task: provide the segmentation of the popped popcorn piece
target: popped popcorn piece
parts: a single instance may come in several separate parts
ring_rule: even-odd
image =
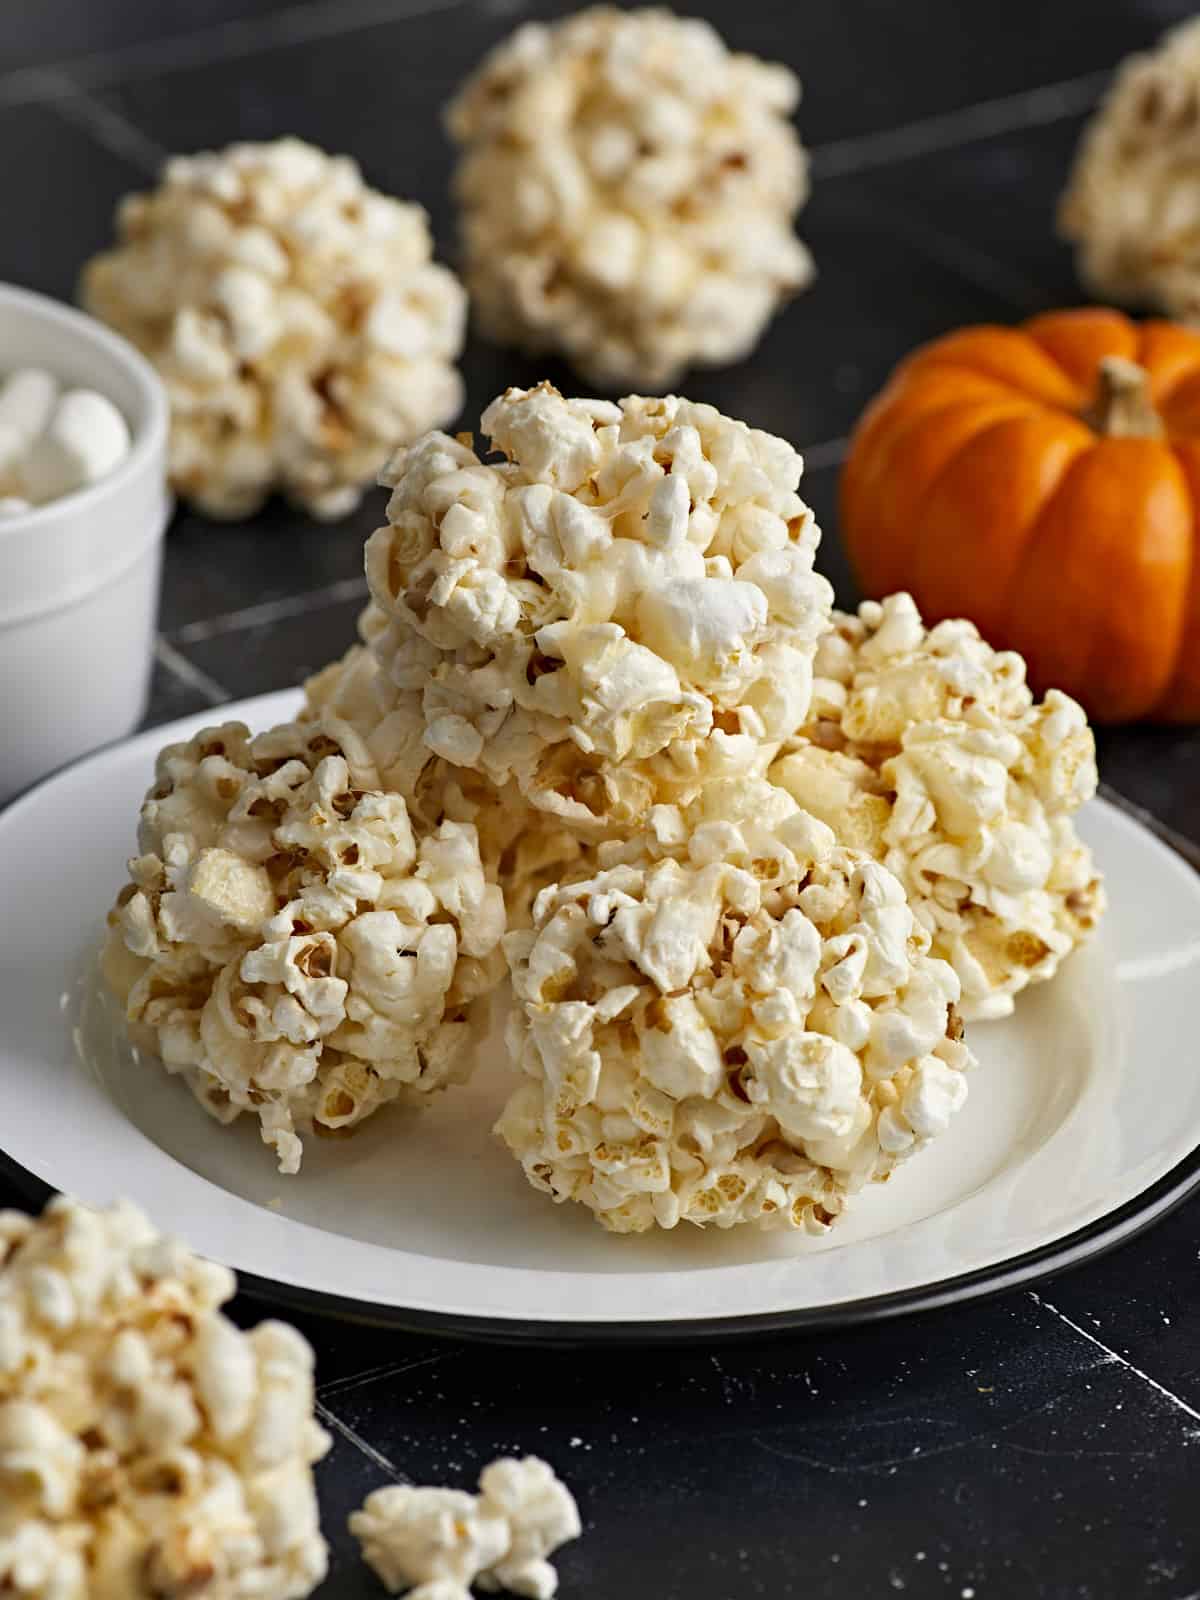
[[[110,914],[103,969],[135,1032],[218,1120],[228,1123],[245,1110],[256,1116],[285,1173],[300,1168],[303,1129],[326,1133],[347,1131],[388,1101],[416,1104],[470,1072],[474,1001],[491,990],[503,972],[498,943],[506,925],[501,891],[484,877],[474,826],[457,820],[415,831],[402,796],[384,792],[367,748],[344,723],[319,719],[250,736],[243,724],[227,723],[163,751],[140,815],[139,854],[129,862],[130,880]]]
[[[509,928],[529,925],[533,899],[542,887],[561,878],[581,855],[581,841],[542,812],[534,810],[512,781],[497,789],[481,773],[455,766],[433,753],[422,743],[423,721],[410,696],[392,685],[369,650],[357,646],[308,681],[302,719],[318,719],[332,732],[361,740],[378,770],[381,787],[406,794],[410,817],[418,827],[432,831],[448,820],[475,826],[485,875],[503,890]]]
[[[785,442],[684,399],[569,400],[544,383],[531,391],[511,389],[486,409],[482,426],[505,461],[486,465],[466,440],[435,433],[396,455],[382,477],[392,488],[387,525],[367,540],[366,567],[372,601],[359,624],[390,684],[386,737],[397,754],[388,775],[408,798],[430,754],[501,789],[514,784],[528,803],[579,836],[595,837],[636,826],[653,803],[687,798],[712,777],[762,770],[781,741],[793,735],[808,714],[812,657],[832,602],[830,586],[812,567],[820,530],[796,492],[802,461]]]
[[[78,389],[66,392],[58,400],[45,427],[18,468],[19,482],[27,498],[36,503],[44,503],[99,481],[117,468],[131,449],[130,431],[123,415],[108,398],[94,390]]]
[[[1155,305],[1180,320],[1200,321],[1200,160],[1200,19],[1193,19],[1169,31],[1154,50],[1128,57],[1082,136],[1071,178],[1060,204],[1059,221],[1062,234],[1076,245],[1080,276],[1100,298]]]
[[[366,187],[356,164],[291,138],[168,160],[158,190],[125,198],[117,214],[117,247],[94,258],[83,272],[82,295],[87,308],[130,338],[160,370],[172,403],[170,473],[176,490],[213,517],[246,517],[277,488],[317,517],[339,517],[352,510],[394,446],[450,419],[461,407],[462,385],[454,365],[464,337],[465,295],[451,271],[433,261],[425,212]]]
[[[532,1456],[521,1459],[499,1458],[483,1470],[479,1480],[481,1510],[500,1516],[508,1525],[509,1541],[506,1551],[477,1576],[478,1587],[486,1591],[503,1590],[535,1600],[551,1600],[557,1590],[557,1574],[547,1558],[562,1545],[577,1538],[583,1530],[574,1497],[545,1461]]]
[[[215,1600],[297,1600],[315,1590],[328,1570],[311,1470],[331,1441],[313,1419],[313,1355],[306,1341],[290,1327],[271,1321],[243,1333],[219,1310],[235,1291],[234,1275],[160,1236],[137,1209],[125,1203],[98,1212],[59,1196],[38,1220],[0,1211],[0,1592],[40,1600],[126,1600],[154,1596]]]
[[[836,842],[834,832],[769,783],[732,780],[710,785],[686,811],[659,806],[642,837],[599,845],[593,874],[546,889],[535,903],[533,928],[505,940],[518,1004],[510,1021],[510,1051],[528,1078],[512,1095],[496,1127],[535,1189],[585,1205],[610,1231],[631,1232],[688,1222],[723,1227],[749,1222],[822,1234],[843,1209],[848,1196],[943,1131],[966,1094],[967,1053],[955,1008],[961,986],[951,966],[928,955],[930,936],[908,908],[901,885],[883,865]]]
[[[967,621],[946,621],[927,631],[910,596],[899,594],[861,605],[856,617],[838,613],[817,651],[812,718],[794,748],[775,763],[769,777],[834,829],[841,842],[877,857],[900,879],[917,920],[932,940],[932,952],[952,964],[962,985],[962,1013],[968,1019],[1007,1015],[1022,988],[1052,976],[1065,956],[1091,933],[1104,909],[1103,885],[1071,819],[1097,786],[1094,739],[1081,707],[1057,690],[1035,703],[1020,655],[992,650]]]
[[[503,1590],[536,1600],[551,1600],[557,1589],[557,1574],[547,1558],[563,1544],[579,1536],[582,1527],[574,1499],[547,1463],[533,1456],[495,1460],[480,1474],[478,1496],[446,1488],[390,1486],[373,1492],[349,1520],[350,1530],[361,1543],[364,1558],[391,1593],[408,1592],[410,1600],[467,1600],[472,1584],[485,1591]]]
[[[527,23],[488,56],[448,109],[448,129],[463,151],[455,182],[471,303],[489,337],[537,352],[558,351],[599,388],[635,385],[653,391],[672,384],[689,365],[718,365],[741,359],[753,349],[780,303],[812,279],[812,259],[791,230],[808,190],[806,157],[789,120],[799,98],[799,83],[787,68],[730,51],[710,24],[654,8],[626,11],[599,5],[555,24]]]

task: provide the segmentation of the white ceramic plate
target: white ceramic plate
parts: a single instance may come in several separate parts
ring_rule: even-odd
[[[274,1297],[404,1325],[502,1337],[674,1339],[871,1318],[990,1292],[1080,1260],[1142,1229],[1200,1182],[1200,1070],[1195,987],[1200,955],[1200,875],[1136,821],[1098,800],[1081,823],[1108,881],[1111,908],[1100,939],[1068,963],[1055,982],[1024,996],[1015,1018],[971,1028],[980,1063],[966,1108],[947,1135],[882,1186],[863,1194],[831,1235],[816,1243],[750,1231],[609,1237],[577,1207],[549,1205],[488,1133],[509,1071],[497,1045],[470,1086],[444,1096],[429,1112],[390,1112],[371,1121],[350,1141],[310,1142],[301,1176],[282,1179],[249,1124],[220,1129],[180,1084],[131,1056],[86,979],[102,921],[133,845],[134,820],[159,745],[231,716],[260,728],[288,717],[297,701],[294,693],[265,696],[147,733],[71,767],[0,815],[0,1145],[20,1172],[99,1204],[127,1194],[203,1253],[226,1263]]]

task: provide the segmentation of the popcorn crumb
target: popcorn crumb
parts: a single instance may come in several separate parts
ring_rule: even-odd
[[[1105,908],[1102,884],[1071,817],[1097,788],[1094,740],[1081,707],[1055,689],[1035,703],[1020,655],[992,650],[968,621],[945,621],[927,630],[908,594],[863,604],[854,617],[837,613],[817,652],[812,717],[769,775],[803,806],[834,828],[840,840],[881,860],[901,881],[915,916],[932,941],[932,953],[952,964],[962,986],[961,1012],[966,1020],[1007,1015],[1022,988],[1051,977],[1067,954],[1091,933]]]
[[[606,389],[628,384],[661,391],[691,365],[717,365],[741,359],[753,349],[780,303],[812,279],[812,260],[791,229],[807,193],[806,156],[788,120],[799,98],[799,83],[787,68],[730,51],[710,24],[654,8],[626,11],[599,5],[555,24],[527,23],[490,54],[448,109],[448,129],[464,151],[455,181],[472,306],[488,336],[537,352],[561,351],[588,380]]]
[[[563,1544],[579,1536],[582,1528],[574,1498],[545,1462],[530,1456],[495,1460],[480,1474],[478,1495],[450,1489],[393,1485],[373,1492],[349,1520],[350,1531],[361,1543],[364,1558],[390,1593],[408,1592],[411,1600],[467,1600],[472,1584],[487,1592],[502,1590],[536,1600],[551,1600],[557,1589],[557,1574],[547,1558]]]
[[[812,569],[819,532],[796,491],[803,463],[787,443],[683,399],[569,400],[544,383],[534,390],[511,389],[486,409],[482,428],[505,461],[487,465],[471,447],[436,432],[396,455],[383,476],[392,489],[387,524],[367,541],[366,566],[372,599],[360,626],[389,687],[376,701],[381,726],[356,728],[371,748],[390,746],[389,778],[410,798],[431,757],[522,799],[577,837],[599,837],[636,828],[655,803],[691,798],[707,780],[737,772],[756,773],[808,715],[813,653],[833,601],[829,584]]]
[[[424,210],[367,188],[355,163],[288,138],[169,159],[157,190],[124,198],[117,213],[118,243],[86,266],[80,291],[86,308],[125,335],[155,364],[166,384],[172,408],[170,471],[175,490],[212,517],[248,517],[277,488],[318,518],[341,518],[354,508],[395,444],[452,419],[462,404],[462,383],[453,364],[462,346],[466,296],[451,271],[431,260],[431,240]]]
[[[473,826],[448,820],[432,831],[413,830],[403,798],[383,792],[366,748],[339,722],[282,725],[253,737],[239,722],[205,729],[188,742],[163,749],[141,813],[138,854],[111,914],[102,967],[139,1040],[224,1124],[249,1110],[286,1174],[300,1168],[303,1129],[327,1135],[348,1131],[388,1101],[418,1102],[469,1072],[475,1032],[472,1002],[489,991],[503,972],[498,943],[506,925],[501,892],[485,879]]]
[[[313,1357],[308,1344],[294,1329],[270,1320],[242,1333],[219,1309],[234,1294],[234,1275],[158,1235],[142,1214],[127,1203],[99,1212],[60,1196],[37,1219],[0,1211],[0,1592],[40,1600],[124,1600],[136,1594],[227,1600],[252,1594],[260,1600],[296,1600],[313,1592],[327,1572],[327,1549],[320,1534],[312,1468],[331,1443],[313,1419]]]
[[[505,939],[518,1005],[510,1021],[509,1049],[527,1077],[503,1110],[497,1130],[537,1190],[582,1204],[612,1231],[747,1223],[823,1234],[844,1208],[848,1196],[944,1131],[965,1098],[969,1063],[955,1009],[961,986],[951,966],[928,955],[929,935],[908,909],[900,882],[882,865],[837,843],[833,831],[765,782],[712,784],[687,811],[654,815],[654,828],[630,841],[600,845],[593,872],[544,890],[534,905],[533,928]]]

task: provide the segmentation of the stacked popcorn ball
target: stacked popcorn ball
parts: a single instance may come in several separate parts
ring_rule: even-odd
[[[369,1495],[362,1509],[350,1517],[350,1530],[360,1540],[364,1558],[390,1593],[406,1592],[411,1600],[470,1600],[471,1585],[488,1592],[503,1590],[534,1600],[551,1600],[557,1590],[557,1574],[547,1557],[563,1544],[579,1536],[582,1528],[574,1498],[545,1462],[535,1457],[497,1459],[481,1472],[478,1495],[446,1488],[388,1486]]]
[[[814,650],[832,604],[831,587],[812,567],[820,533],[797,492],[802,462],[787,443],[683,399],[629,397],[619,402],[566,399],[546,383],[533,390],[510,389],[484,412],[481,425],[503,462],[486,464],[467,441],[435,433],[397,455],[382,477],[392,488],[387,524],[367,541],[366,566],[372,601],[361,626],[386,679],[389,739],[464,769],[583,839],[629,831],[657,801],[686,799],[714,777],[758,772],[808,713]]]
[[[932,951],[952,965],[962,986],[962,1012],[967,1019],[1004,1016],[1026,984],[1048,978],[1094,927],[1103,909],[1103,892],[1088,850],[1076,833],[1072,816],[1096,790],[1094,739],[1079,705],[1057,690],[1035,704],[1019,654],[993,651],[968,621],[946,621],[927,631],[909,595],[863,604],[857,616],[836,615],[818,650],[812,716],[795,748],[772,767],[771,779],[836,830],[841,841],[882,861],[900,880],[920,926],[932,939]]]
[[[631,383],[652,392],[672,383],[688,365],[732,362],[751,352],[780,302],[812,277],[810,257],[791,229],[807,191],[806,158],[788,119],[799,98],[799,83],[787,68],[730,52],[710,25],[656,8],[626,12],[602,5],[553,25],[527,24],[490,55],[449,108],[448,127],[464,151],[457,178],[467,279],[474,308],[487,335],[538,352],[559,351],[590,381],[608,389]]]
[[[942,1130],[966,1093],[954,970],[928,955],[929,940],[891,873],[866,855],[845,849],[765,774],[810,714],[813,656],[830,614],[831,590],[812,567],[819,532],[797,492],[802,462],[786,443],[685,400],[570,401],[545,385],[506,393],[485,412],[482,425],[501,461],[485,463],[466,440],[435,434],[399,454],[387,470],[389,523],[367,543],[371,602],[361,625],[368,644],[309,686],[309,716],[342,719],[414,806],[471,802],[510,907],[509,957],[515,978],[510,1050],[525,1074],[497,1128],[536,1188],[583,1203],[610,1229],[750,1221],[822,1232],[853,1191]],[[532,894],[503,841],[515,834],[549,836],[563,880]]]
[[[1049,975],[1101,912],[1100,886],[1069,819],[1096,784],[1092,739],[1080,708],[1058,693],[1035,706],[1018,657],[993,653],[964,622],[925,630],[907,595],[831,620],[832,591],[812,565],[820,533],[797,491],[803,463],[785,442],[683,399],[571,400],[547,385],[506,391],[482,416],[494,461],[467,437],[431,433],[388,463],[388,523],[368,540],[364,643],[311,681],[300,721],[255,738],[235,724],[164,752],[108,944],[108,974],[162,1059],[223,1119],[252,1109],[288,1172],[299,1166],[301,1131],[348,1128],[387,1099],[415,1099],[471,1070],[477,1000],[497,984],[501,933],[514,981],[508,1047],[522,1076],[496,1128],[536,1189],[583,1204],[610,1231],[746,1222],[823,1233],[854,1193],[945,1130],[967,1093],[959,1003],[977,1017],[1003,1013],[1026,982]]]
[[[110,984],[124,1002],[134,1036],[187,1082],[203,1105],[224,1123],[249,1110],[285,1173],[299,1170],[302,1129],[328,1133],[350,1128],[390,1100],[423,1101],[468,1067],[472,1001],[495,985],[502,968],[498,946],[505,924],[501,890],[485,882],[474,827],[453,821],[414,833],[403,797],[383,791],[367,753],[348,728],[328,720],[276,728],[252,738],[238,722],[204,730],[186,744],[165,748],[141,812],[138,855],[111,915],[103,965]]]
[[[1151,305],[1181,319],[1200,321],[1200,77],[1200,19],[1194,19],[1169,32],[1156,50],[1131,57],[1121,68],[1098,113],[1086,129],[1060,212],[1061,232],[1078,246],[1080,275],[1098,296]]]
[[[327,1552],[320,1530],[311,1468],[330,1444],[313,1419],[313,1357],[308,1344],[291,1327],[269,1321],[244,1334],[220,1312],[235,1290],[233,1275],[161,1237],[132,1206],[97,1213],[60,1197],[37,1222],[14,1212],[0,1212],[0,1593],[37,1600],[183,1600],[290,1600],[309,1595],[326,1574]]]
[[[178,492],[211,516],[246,517],[277,489],[320,518],[350,512],[394,446],[454,417],[461,404],[461,382],[454,364],[462,343],[466,297],[452,273],[433,261],[425,212],[367,188],[355,163],[290,139],[169,160],[158,190],[126,198],[118,213],[119,244],[87,265],[81,286],[85,306],[136,344],[159,369],[173,407],[169,473]]]

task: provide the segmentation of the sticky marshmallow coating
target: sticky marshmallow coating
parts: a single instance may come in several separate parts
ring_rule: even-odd
[[[480,1475],[478,1495],[446,1488],[390,1486],[373,1492],[349,1521],[350,1530],[362,1546],[363,1557],[390,1593],[405,1592],[431,1600],[468,1600],[472,1584],[487,1592],[502,1590],[535,1600],[551,1600],[557,1589],[557,1575],[548,1558],[558,1547],[580,1535],[581,1525],[575,1500],[547,1463],[533,1456],[495,1460]]]
[[[1200,321],[1200,28],[1200,18],[1170,30],[1155,50],[1128,57],[1084,132],[1059,214],[1061,232],[1076,245],[1079,275],[1100,298],[1155,306],[1180,320]]]
[[[424,210],[369,189],[352,159],[331,156],[294,138],[169,159],[157,190],[125,198],[117,214],[118,243],[85,268],[81,292],[86,307],[132,340],[154,363],[166,383],[172,407],[170,470],[175,490],[212,517],[249,516],[276,489],[318,518],[336,518],[352,510],[394,446],[452,418],[462,405],[462,384],[454,363],[462,345],[466,296],[451,271],[434,262]]]
[[[880,860],[900,879],[917,920],[932,940],[932,952],[952,965],[962,985],[962,1013],[967,1020],[1007,1015],[1022,988],[1052,976],[1062,961],[1094,928],[1104,909],[1103,885],[1071,819],[1097,786],[1094,740],[1080,705],[1056,690],[1035,703],[1020,655],[992,650],[967,621],[947,621],[927,630],[908,594],[862,604],[856,617],[839,614],[818,648],[812,718],[801,741],[771,768],[771,779],[835,829],[841,841]]]
[[[929,936],[912,915],[899,882],[883,865],[837,844],[832,830],[771,785],[734,780],[711,785],[689,810],[658,806],[640,840],[600,846],[593,875],[544,890],[535,905],[533,929],[506,938],[517,1003],[510,1021],[509,1049],[528,1079],[512,1095],[496,1128],[536,1189],[583,1204],[612,1232],[634,1232],[686,1222],[724,1227],[745,1223],[823,1233],[843,1209],[848,1196],[941,1133],[965,1098],[968,1056],[955,1010],[960,984],[949,965],[928,956]]]
[[[820,531],[796,491],[803,463],[786,442],[684,399],[567,400],[545,383],[530,391],[511,389],[484,412],[482,426],[503,462],[486,464],[466,441],[435,432],[394,458],[382,479],[393,488],[387,522],[365,546],[371,603],[360,625],[392,686],[401,691],[392,714],[396,745],[424,749],[501,787],[513,783],[529,803],[581,837],[629,831],[653,804],[690,797],[708,779],[734,772],[758,772],[809,713],[812,653],[832,607],[831,587],[812,567]]]
[[[383,673],[375,657],[363,647],[355,647],[306,682],[303,720],[319,720],[334,736],[365,745],[383,788],[405,794],[413,825],[431,832],[446,821],[471,824],[476,830],[485,876],[503,890],[508,927],[528,926],[533,900],[542,887],[561,878],[579,858],[582,847],[577,837],[531,806],[512,781],[497,789],[480,772],[456,766],[431,752],[422,741],[423,721],[415,716],[411,695],[397,689]]]
[[[691,365],[719,365],[741,359],[754,348],[779,304],[812,279],[811,258],[792,230],[808,190],[806,157],[789,120],[799,98],[799,83],[787,68],[730,51],[711,25],[658,8],[624,11],[601,5],[554,24],[525,24],[488,56],[448,109],[448,129],[463,151],[455,182],[472,309],[489,337],[537,352],[560,351],[584,378],[601,388],[637,387],[659,392]]]
[[[316,723],[283,725],[254,737],[238,722],[209,729],[159,754],[156,782],[141,808],[138,855],[112,913],[103,966],[111,986],[124,1002],[135,1040],[145,1041],[169,1072],[181,1074],[208,1111],[224,1123],[249,1110],[286,1174],[300,1168],[303,1129],[325,1134],[351,1128],[388,1101],[418,1102],[470,1072],[474,1034],[470,1003],[493,987],[503,971],[498,945],[505,926],[502,893],[484,879],[474,827],[448,820],[432,831],[414,831],[402,797],[383,792],[367,751],[348,731]]]
[[[0,1592],[30,1600],[244,1600],[298,1600],[318,1587],[328,1568],[311,1471],[331,1442],[314,1420],[313,1355],[304,1338],[283,1323],[266,1321],[243,1333],[220,1312],[235,1290],[233,1275],[160,1236],[141,1213],[126,1203],[98,1212],[59,1196],[36,1221],[16,1212],[0,1212]]]

